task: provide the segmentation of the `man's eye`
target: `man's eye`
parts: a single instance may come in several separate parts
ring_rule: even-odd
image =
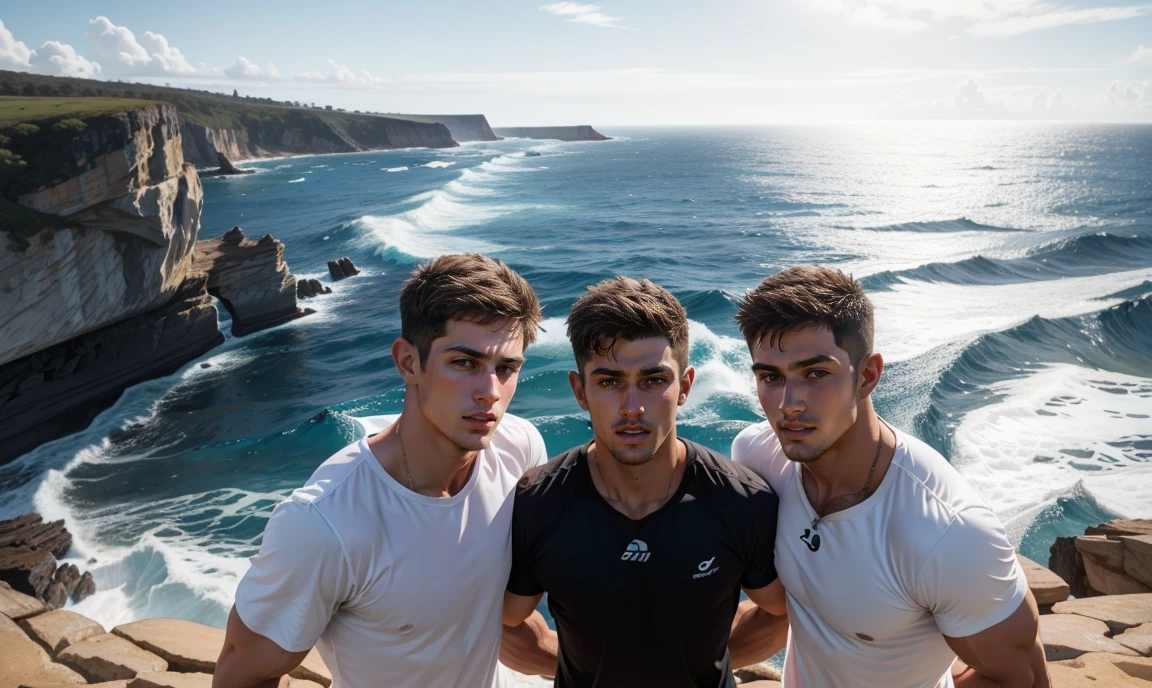
[[[780,380],[780,376],[772,373],[768,373],[761,375],[760,380],[766,383],[774,383]]]
[[[651,377],[653,378],[648,378],[646,382],[650,386],[658,386],[664,384],[666,381],[666,379],[661,377]]]
[[[496,368],[497,373],[503,375],[508,375],[515,374],[519,370],[512,366],[503,365]]]
[[[617,387],[620,381],[610,378],[606,378],[600,380],[597,384],[602,388],[607,389]]]
[[[818,379],[826,377],[829,374],[828,371],[822,370],[812,370],[807,373],[807,377],[812,378]]]
[[[470,359],[457,359],[452,362],[458,367],[465,368],[474,368],[475,366],[474,362]]]

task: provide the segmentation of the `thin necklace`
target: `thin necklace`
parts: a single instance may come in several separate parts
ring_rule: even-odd
[[[415,492],[414,485],[404,445],[401,434],[399,420],[398,418],[396,425],[396,433],[401,446],[402,456],[407,478],[408,486],[411,491]]]
[[[838,501],[844,501],[844,498],[852,498],[861,497],[856,503],[858,503],[870,496],[869,489],[870,485],[878,460],[882,446],[884,422],[881,419],[879,438],[872,463],[863,487],[859,492],[844,496],[841,500],[831,499],[825,504],[823,509],[817,512],[817,517],[812,521],[811,528],[815,530],[823,519],[828,513],[832,505]]]

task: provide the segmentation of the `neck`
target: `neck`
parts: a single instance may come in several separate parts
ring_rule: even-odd
[[[414,394],[406,394],[402,415],[396,423],[369,440],[369,447],[386,472],[401,485],[419,494],[435,497],[449,497],[458,493],[468,482],[478,451],[465,451],[452,442],[422,414]]]
[[[874,491],[882,479],[891,460],[895,445],[895,436],[884,427],[869,398],[858,405],[856,422],[818,459],[803,464],[803,468],[824,494],[836,495],[856,492],[862,489],[877,454],[877,444],[882,445],[869,488]]]
[[[616,508],[632,518],[640,518],[660,508],[670,497],[683,474],[687,450],[673,431],[648,462],[638,465],[627,465],[616,460],[609,451],[597,451],[598,442],[595,438],[587,451],[595,486],[604,498]]]

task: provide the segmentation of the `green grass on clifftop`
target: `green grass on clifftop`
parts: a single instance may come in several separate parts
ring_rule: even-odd
[[[0,96],[0,129],[19,124],[55,119],[82,118],[104,114],[127,111],[153,104],[154,101],[138,99],[103,98],[45,98]]]

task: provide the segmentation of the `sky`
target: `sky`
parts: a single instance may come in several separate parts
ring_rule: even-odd
[[[0,69],[173,85],[382,112],[486,114],[494,126],[591,124],[603,125],[758,124],[883,119],[1015,119],[1152,122],[1152,4],[1152,0],[649,0],[558,1],[534,0],[312,1],[81,2],[0,0]]]

